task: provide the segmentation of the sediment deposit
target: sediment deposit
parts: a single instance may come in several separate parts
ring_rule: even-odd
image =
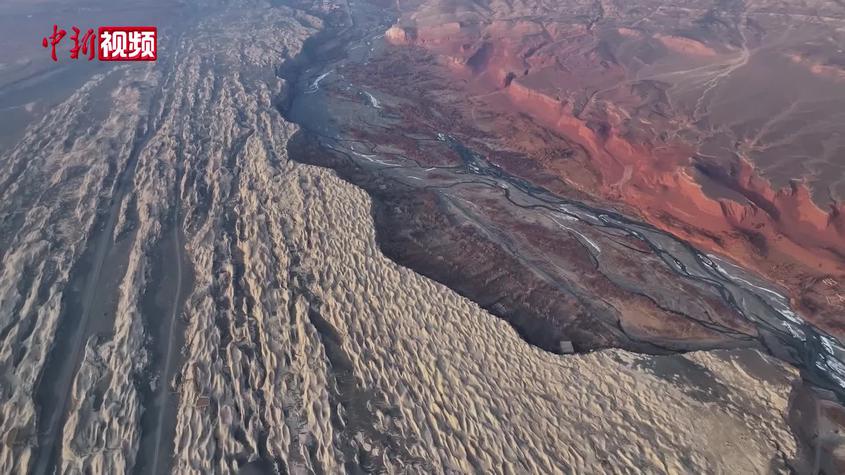
[[[843,218],[843,143],[839,132],[845,125],[841,82],[843,9],[837,2],[787,5],[765,1],[739,3],[697,2],[540,2],[529,5],[505,1],[459,4],[434,0],[402,7],[400,18],[387,33],[392,45],[377,69],[396,72],[413,64],[416,76],[439,78],[441,103],[453,109],[450,119],[476,129],[467,135],[493,135],[497,149],[509,151],[497,159],[504,169],[573,197],[580,192],[642,218],[709,251],[721,253],[789,289],[793,304],[812,322],[841,337],[842,281],[845,276],[845,222]],[[566,161],[559,158],[561,150],[569,151]],[[397,92],[384,82],[385,92]]]
[[[311,6],[309,11],[245,0],[233,4],[203,3],[182,34],[167,38],[168,61],[112,69],[97,77],[28,130],[25,138],[0,154],[0,435],[0,470],[5,473],[149,472],[170,468],[175,473],[230,473],[246,466],[297,473],[329,473],[355,469],[404,473],[492,472],[573,473],[609,471],[783,473],[799,451],[784,419],[796,370],[751,349],[651,356],[614,350],[562,357],[529,345],[511,326],[450,289],[384,257],[376,240],[370,198],[329,170],[295,163],[288,157],[288,142],[297,130],[276,109],[290,86],[277,76],[281,66],[299,53],[305,39],[345,14],[344,8]],[[156,301],[153,282],[174,280],[185,287],[164,301]],[[169,352],[174,335],[157,331],[156,324],[184,331],[185,346]],[[588,250],[592,238],[576,229],[567,235]],[[158,415],[168,400],[179,405],[174,419]],[[173,261],[158,266],[163,248],[175,249]],[[387,107],[373,94],[366,99],[371,108]],[[152,412],[152,426],[142,422]]]

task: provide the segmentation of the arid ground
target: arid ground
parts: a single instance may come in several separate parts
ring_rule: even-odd
[[[651,4],[573,3],[231,1],[195,0],[136,8],[117,3],[9,2],[0,8],[17,44],[0,55],[0,397],[0,471],[7,473],[805,473],[840,472],[845,371],[838,283],[843,276],[842,169],[842,32],[845,8],[837,4]],[[157,24],[161,31],[156,63],[52,62],[39,43],[55,23],[83,23]]]

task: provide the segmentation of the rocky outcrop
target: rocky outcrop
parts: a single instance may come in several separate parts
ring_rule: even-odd
[[[32,127],[22,141],[0,153],[0,364],[3,368],[0,390],[0,472],[116,473],[167,467],[178,473],[230,473],[257,466],[284,473],[366,471],[437,473],[510,471],[523,473],[645,471],[766,473],[785,470],[797,447],[782,417],[795,371],[750,349],[652,357],[613,350],[561,357],[526,344],[512,327],[451,290],[385,258],[376,240],[370,198],[328,170],[290,162],[286,145],[297,129],[274,108],[285,85],[274,75],[284,55],[294,56],[321,21],[299,10],[256,2],[235,2],[227,7],[208,2],[193,28],[171,51],[173,61],[118,70],[115,76],[98,77]],[[171,340],[154,326],[162,320],[185,333],[185,343],[176,347],[173,375],[155,354]],[[188,304],[181,306],[179,296],[161,303],[152,288],[183,283]],[[174,267],[156,268],[159,261],[185,262],[194,279],[179,279]],[[582,133],[609,145],[602,125],[589,122]],[[574,234],[568,245],[590,247],[590,237]],[[161,415],[161,403],[177,405],[172,420]],[[586,270],[593,262],[582,253],[579,263]],[[656,307],[642,298],[635,309]],[[654,279],[662,276],[632,275],[630,279]],[[660,299],[674,306],[673,294]]]
[[[623,10],[609,11],[588,29],[583,27],[583,18],[573,14],[553,18],[523,16],[525,6],[494,1],[496,8],[472,14],[474,21],[461,23],[461,30],[442,34],[433,19],[446,26],[449,17],[463,18],[468,12],[447,10],[441,2],[431,0],[401,20],[416,26],[419,36],[439,39],[411,42],[435,55],[467,63],[482,45],[491,52],[481,66],[454,76],[466,81],[465,93],[475,98],[465,104],[469,123],[502,138],[501,142],[533,165],[504,161],[505,168],[540,183],[558,182],[556,190],[565,194],[573,188],[604,202],[611,202],[707,250],[731,256],[734,260],[789,288],[794,302],[810,319],[827,330],[845,337],[845,329],[837,317],[844,308],[833,294],[822,300],[811,296],[812,282],[827,278],[845,282],[845,206],[835,195],[819,202],[827,183],[835,183],[836,177],[793,175],[787,180],[771,171],[780,159],[775,152],[761,153],[759,143],[775,125],[766,117],[755,119],[759,132],[719,125],[719,119],[730,116],[729,105],[708,103],[722,90],[725,95],[738,88],[755,89],[739,72],[791,67],[773,57],[751,57],[750,44],[777,40],[780,28],[769,15],[759,14],[760,29],[754,30],[744,23],[715,22],[716,10],[687,9],[697,20],[689,22],[669,13],[644,20]],[[811,44],[816,57],[835,56],[828,38],[822,34]],[[567,162],[551,158],[547,151],[554,148],[574,150]],[[781,22],[801,22],[803,10],[782,12]],[[810,54],[790,53],[791,61],[803,64]],[[448,81],[454,69],[431,72]],[[832,15],[828,32],[842,21]],[[841,166],[830,155],[825,159],[834,168]],[[713,36],[716,28],[726,29],[722,36]],[[830,114],[820,108],[818,121]],[[767,94],[781,86],[773,82]],[[514,120],[517,114],[530,120]],[[773,120],[790,120],[788,115]]]

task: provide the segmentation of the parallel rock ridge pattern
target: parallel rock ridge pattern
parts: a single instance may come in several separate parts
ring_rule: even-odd
[[[325,169],[295,164],[286,155],[286,142],[296,130],[278,114],[274,103],[285,87],[275,70],[323,25],[319,18],[288,7],[245,1],[222,6],[210,3],[186,34],[171,39],[172,61],[113,69],[96,77],[30,128],[23,140],[0,154],[0,403],[0,472],[123,473],[141,469],[193,473],[232,473],[248,465],[276,468],[284,473],[335,473],[356,469],[402,473],[770,472],[783,471],[797,449],[783,417],[795,371],[749,350],[652,357],[612,350],[563,358],[529,346],[506,324],[452,291],[386,259],[376,243],[368,196]],[[146,304],[165,243],[189,265],[193,280],[181,309],[178,291],[161,316]],[[178,318],[186,322],[184,347],[163,353],[179,361],[172,376],[157,352],[154,323]],[[160,410],[161,394],[179,402],[175,420],[145,425],[143,415]],[[762,361],[772,376],[761,380],[748,359]],[[148,443],[151,457],[138,456]]]

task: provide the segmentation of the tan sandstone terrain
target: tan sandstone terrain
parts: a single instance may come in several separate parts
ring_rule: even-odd
[[[28,127],[20,140],[0,150],[0,469],[4,473],[250,473],[334,473],[360,470],[393,473],[785,473],[805,462],[785,419],[796,370],[752,349],[649,356],[616,349],[563,357],[529,345],[506,323],[450,289],[384,257],[377,243],[369,197],[328,170],[291,162],[286,148],[297,127],[283,119],[276,107],[289,86],[276,75],[280,67],[301,51],[304,41],[344,13],[340,8],[316,5],[305,10],[261,1],[199,2],[180,33],[163,38],[162,60],[154,64],[122,66],[103,71]],[[667,39],[684,51],[688,43]]]

